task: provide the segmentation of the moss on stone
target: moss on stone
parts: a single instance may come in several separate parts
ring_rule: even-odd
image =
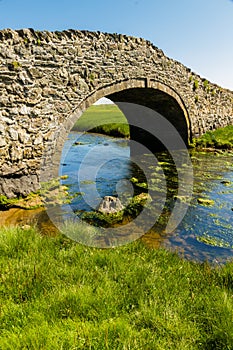
[[[150,196],[146,193],[141,193],[133,197],[131,203],[124,208],[125,209],[119,211],[115,213],[104,213],[96,211],[82,213],[77,212],[78,215],[84,220],[90,223],[95,226],[110,227],[121,224],[125,222],[130,221],[139,215],[139,214],[143,208],[147,201],[151,201]]]
[[[25,197],[22,197],[10,199],[3,195],[0,195],[0,209],[18,208],[27,209],[36,209],[42,207],[43,205],[42,199],[38,193],[31,193]]]

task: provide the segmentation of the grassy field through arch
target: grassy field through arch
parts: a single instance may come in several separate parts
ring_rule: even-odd
[[[130,135],[129,130],[129,126],[126,119],[124,115],[120,110],[115,104],[102,104],[98,105],[93,105],[87,109],[77,121],[72,129],[74,131],[86,131],[105,134],[111,136],[118,137],[129,138]],[[97,119],[98,120],[99,127],[92,128],[95,123]],[[110,122],[109,121],[113,122],[110,124],[105,124]]]

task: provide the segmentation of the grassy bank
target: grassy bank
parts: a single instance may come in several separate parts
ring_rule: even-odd
[[[93,105],[86,110],[80,118],[75,124],[73,128],[74,131],[88,131],[105,134],[111,136],[129,138],[129,127],[126,119],[124,115],[115,104],[110,104],[108,105]],[[106,124],[110,122],[110,124]]]
[[[160,349],[189,349],[222,349],[233,349],[233,264],[229,264],[222,268],[212,269],[206,264],[197,264],[181,260],[177,255],[161,250],[149,250],[140,241],[120,248],[108,250],[89,248],[75,243],[62,236],[52,238],[42,237],[33,229],[25,230],[24,229],[1,229],[0,238],[2,280],[1,299],[2,308],[1,315],[2,330],[0,344],[0,349],[28,349],[32,350],[47,349],[92,349],[97,350],[112,349]]]
[[[204,148],[225,149],[233,149],[233,125],[232,125],[212,131],[210,131],[206,133],[197,139],[194,139],[194,146],[197,148]]]

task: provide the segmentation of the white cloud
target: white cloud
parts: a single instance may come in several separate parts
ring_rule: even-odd
[[[104,104],[113,104],[113,102],[109,99],[105,97],[101,98],[97,101],[93,104],[95,105]]]

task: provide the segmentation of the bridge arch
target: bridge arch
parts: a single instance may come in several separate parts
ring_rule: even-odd
[[[222,88],[208,81],[192,71],[181,63],[168,57],[158,48],[147,40],[119,34],[71,30],[61,32],[35,31],[31,29],[14,30],[6,29],[0,31],[0,49],[1,53],[0,90],[1,94],[0,109],[0,193],[10,198],[27,195],[29,192],[38,190],[41,170],[53,168],[55,176],[57,175],[64,143],[69,132],[83,111],[100,98],[106,96],[116,103],[120,101],[131,102],[145,106],[160,113],[176,127],[186,144],[194,137],[198,137],[207,131],[233,124],[233,92]],[[143,135],[136,129],[131,128],[131,139],[135,139],[142,143]],[[169,148],[174,139],[171,135]],[[148,135],[144,135],[144,140],[148,141]],[[130,124],[130,116],[125,115]]]
[[[119,102],[128,102],[145,106],[161,114],[173,124],[180,134],[186,146],[190,142],[191,136],[191,122],[185,105],[182,99],[176,91],[170,87],[154,79],[142,78],[138,78],[136,79],[129,79],[118,82],[113,82],[103,87],[97,89],[83,100],[71,115],[66,118],[60,128],[60,132],[57,139],[52,163],[54,167],[52,177],[57,177],[59,168],[62,150],[68,135],[75,123],[81,116],[85,110],[101,98],[106,97],[116,104]],[[129,120],[128,116],[124,115],[130,124],[130,132],[131,138],[148,147],[153,151],[159,146],[159,141],[154,148],[148,144],[151,140],[148,134],[133,127],[133,120]],[[50,160],[48,165],[51,165]]]

